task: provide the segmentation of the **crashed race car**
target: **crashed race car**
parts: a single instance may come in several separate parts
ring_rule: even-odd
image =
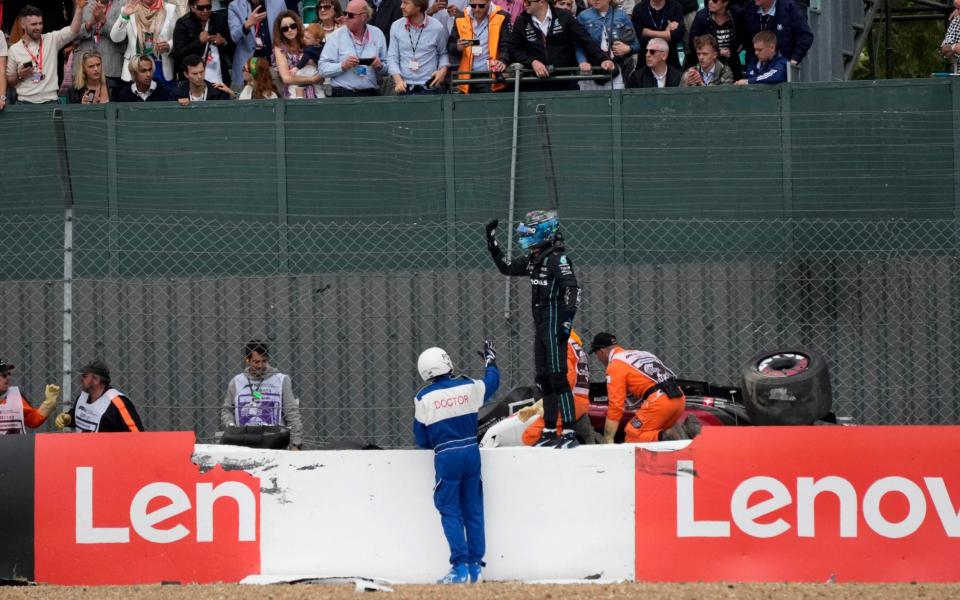
[[[693,438],[702,426],[803,425],[844,423],[846,419],[838,419],[832,411],[832,399],[829,374],[825,359],[818,352],[802,349],[793,348],[757,354],[742,365],[740,387],[711,384],[705,381],[677,379],[686,399],[685,411],[676,428],[681,438]],[[540,397],[539,390],[532,386],[521,386],[513,389],[502,398],[486,405],[479,412],[478,438],[482,447],[521,446],[523,431],[539,417],[520,414],[521,409],[532,406]],[[589,421],[595,431],[602,434],[608,409],[606,382],[590,383]],[[614,442],[623,443],[625,425],[632,419],[639,403],[629,396]]]

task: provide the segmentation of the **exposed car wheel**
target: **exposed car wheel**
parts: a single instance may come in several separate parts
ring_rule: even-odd
[[[741,369],[743,395],[748,415],[754,425],[809,425],[829,414],[832,408],[832,398],[829,374],[825,359],[816,352],[795,348],[756,354]]]

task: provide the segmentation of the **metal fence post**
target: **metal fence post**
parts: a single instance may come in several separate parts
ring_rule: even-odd
[[[446,223],[446,246],[449,268],[456,268],[456,233],[455,229],[456,211],[456,154],[455,149],[453,113],[454,107],[454,97],[451,93],[441,96],[441,108],[443,116],[444,162]]]
[[[516,172],[518,145],[518,131],[519,125],[518,116],[522,65],[514,62],[514,80],[513,121],[511,151],[510,178],[508,216],[507,241],[507,259],[512,259],[512,234],[514,218],[516,182]],[[504,319],[510,319],[510,304],[511,278],[507,276],[505,285],[504,308]]]
[[[285,111],[285,105],[277,102],[274,106],[275,118],[275,140],[277,179],[277,200],[278,250],[278,268],[281,273],[289,273],[288,232],[288,214],[287,189],[286,154]]]
[[[613,214],[614,220],[614,246],[617,263],[623,264],[625,253],[625,242],[623,221],[624,217],[623,153],[622,140],[622,91],[611,91],[610,97],[612,121],[611,125],[612,141]]]
[[[118,230],[119,222],[118,177],[116,127],[117,109],[112,103],[105,106],[106,127],[108,207],[109,266],[108,270],[110,277],[117,277],[120,271],[119,264],[119,234]]]
[[[791,106],[792,84],[780,85],[779,95],[781,142],[783,201],[783,208],[788,218],[792,218],[794,209],[793,202],[792,169],[792,123]]]
[[[57,108],[53,112],[54,127],[59,161],[64,208],[63,278],[62,363],[62,401],[66,404],[72,396],[72,290],[73,268],[73,214],[74,202],[62,109]]]

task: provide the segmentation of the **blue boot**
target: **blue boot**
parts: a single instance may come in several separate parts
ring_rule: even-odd
[[[470,580],[470,574],[467,564],[462,563],[453,566],[449,572],[444,577],[437,582],[440,584],[467,584]]]
[[[482,563],[469,563],[468,566],[469,576],[469,580],[471,584],[480,583],[482,580]]]

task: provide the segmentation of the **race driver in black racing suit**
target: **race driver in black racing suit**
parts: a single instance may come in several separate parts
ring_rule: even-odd
[[[498,220],[491,221],[485,226],[488,249],[500,272],[509,276],[528,276],[531,284],[532,310],[535,327],[534,353],[537,383],[543,394],[544,423],[556,427],[558,408],[562,417],[563,433],[559,436],[556,429],[545,427],[536,447],[572,448],[580,444],[574,434],[575,410],[573,396],[567,380],[566,347],[579,301],[580,292],[571,262],[565,253],[556,212],[538,210],[527,213],[525,222],[518,225],[520,247],[531,250],[529,254],[507,263],[495,237]]]

